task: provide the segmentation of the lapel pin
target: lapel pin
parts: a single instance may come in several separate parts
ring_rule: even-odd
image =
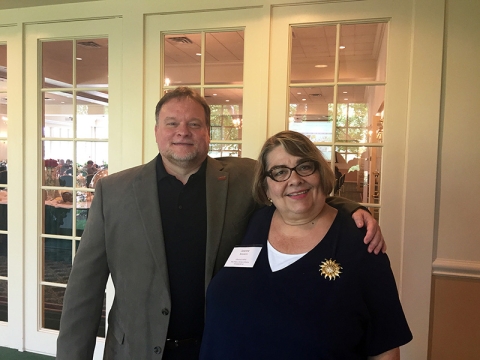
[[[226,176],[219,176],[218,179],[219,180],[221,181],[226,180]]]

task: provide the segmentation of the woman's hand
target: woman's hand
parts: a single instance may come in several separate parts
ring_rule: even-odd
[[[385,253],[386,251],[386,244],[377,221],[373,217],[369,212],[363,209],[358,209],[351,215],[356,224],[358,228],[366,227],[367,232],[364,239],[364,244],[369,244],[368,251],[377,254],[381,251]]]

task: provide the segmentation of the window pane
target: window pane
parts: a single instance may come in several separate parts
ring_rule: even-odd
[[[63,301],[65,290],[66,289],[62,287],[58,287],[48,286],[42,285],[42,295],[43,322],[42,327],[48,329],[59,330],[60,318],[63,305]]]
[[[48,186],[61,186],[59,179],[60,175],[71,171],[70,166],[71,159],[73,158],[73,141],[43,141],[44,155],[44,168],[43,185]]]
[[[44,259],[43,280],[45,281],[66,284],[72,267],[72,241],[70,240],[43,238],[44,246],[43,245],[44,252]]]
[[[4,234],[0,234],[0,276],[7,277],[8,275],[8,235]]]
[[[221,157],[241,157],[241,144],[238,144],[232,143],[230,144],[210,144],[209,152],[209,156],[214,158]]]
[[[331,82],[334,80],[335,66],[335,55],[336,29],[336,25],[319,25],[321,26],[301,27],[292,27],[291,32],[292,41],[291,56],[291,64],[290,83],[320,82]]]
[[[314,142],[332,142],[332,110],[331,105],[333,102],[333,87],[324,86],[326,87],[290,88],[289,111],[289,122],[288,129],[302,133],[308,137]]]
[[[90,187],[90,184],[94,176],[97,172],[108,168],[108,142],[79,142],[77,144],[78,171],[77,184],[82,187]]]
[[[342,24],[340,30],[339,81],[385,81],[386,67],[386,50],[387,28],[386,23],[371,23],[369,24]]]
[[[105,91],[84,91],[77,93],[77,132],[76,137],[86,139],[90,138],[95,139],[108,139],[108,93]]]
[[[44,234],[72,236],[72,226],[73,222],[72,217],[72,203],[66,202],[63,201],[58,190],[44,190],[46,201],[45,199],[44,218]],[[49,194],[48,191],[53,192],[53,194]]]
[[[73,82],[73,41],[67,40],[69,41],[64,41],[42,42],[42,76],[43,80],[42,85],[43,88],[71,87]]]
[[[376,139],[378,127],[377,125],[380,114],[383,110],[385,86],[338,86],[337,102],[336,137],[336,141],[348,141],[357,143],[380,142]]]
[[[205,64],[205,84],[243,84],[244,46],[244,31],[230,31],[224,32],[206,33]]]
[[[359,202],[378,204],[380,201],[380,186],[382,155],[382,147],[336,146],[336,160],[335,165],[341,174],[345,175],[344,184],[349,190],[349,199]],[[346,197],[346,195],[342,193],[342,189],[340,189],[340,195]]]
[[[200,84],[201,76],[201,33],[193,33],[191,34],[173,34],[165,35],[164,42],[164,63],[165,85],[183,86],[190,85],[196,85]]]
[[[0,321],[8,322],[8,282],[5,280],[0,280]]]
[[[105,87],[108,83],[108,38],[100,38],[98,39],[93,39],[77,40],[76,45],[76,82],[78,87]]]
[[[243,89],[205,89],[205,98],[211,109],[211,139],[214,143],[215,140],[242,140],[243,108]]]
[[[54,92],[47,92],[43,93],[43,102],[44,120],[43,131],[44,137],[57,138],[73,138],[73,105],[72,98],[73,96],[71,91],[56,91]]]

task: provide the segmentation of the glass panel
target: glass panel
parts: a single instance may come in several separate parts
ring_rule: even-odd
[[[0,48],[0,92],[6,92],[7,88],[7,45],[1,43]]]
[[[86,91],[77,93],[77,132],[76,137],[81,138],[104,139],[108,138],[108,92],[104,91]]]
[[[77,166],[77,184],[81,187],[91,187],[90,184],[96,173],[102,170],[107,170],[101,173],[101,176],[108,174],[108,143],[106,142],[77,142],[77,157],[78,161]]]
[[[380,114],[383,110],[385,86],[338,86],[337,102],[336,141],[345,141],[359,143],[378,142],[377,137],[378,123]]]
[[[6,234],[0,234],[0,276],[7,277],[8,275],[8,235]]]
[[[0,321],[8,322],[8,282],[5,280],[0,280]]]
[[[44,120],[43,133],[44,137],[59,138],[73,138],[73,109],[72,92],[66,91],[56,91],[54,92],[49,92],[43,93],[43,102]]]
[[[76,45],[76,82],[78,87],[84,86],[95,87],[107,86],[108,82],[108,38],[100,38],[98,39],[93,39],[77,40]]]
[[[75,236],[81,236],[83,233],[88,216],[89,209],[91,205],[91,201],[93,200],[93,192],[76,192],[77,205],[76,216],[76,232]]]
[[[387,23],[371,23],[369,24],[347,24],[341,25],[340,32],[339,81],[385,81],[386,67],[386,57]]]
[[[214,144],[210,144],[209,152],[209,156],[214,158],[223,157],[241,157],[241,152],[242,148],[241,144],[233,144],[235,143],[228,144],[218,144],[212,143]]]
[[[8,220],[7,222],[8,216],[8,204],[7,206],[8,200],[8,194],[6,190],[1,190],[0,193],[0,230],[4,231],[8,230]]]
[[[292,27],[291,32],[292,43],[291,54],[291,64],[290,83],[320,82],[331,82],[334,80],[335,66],[335,55],[336,29],[336,25],[319,25],[321,26],[301,27]]]
[[[73,204],[70,202],[65,202],[61,196],[59,190],[43,190],[45,198],[44,219],[44,234],[72,236],[73,221],[72,218],[72,210]],[[48,192],[54,192],[52,194]]]
[[[335,166],[339,172],[340,176],[344,175],[344,188],[339,187],[339,194],[342,196],[358,202],[378,204],[380,200],[380,188],[382,155],[382,147],[336,146],[336,159]]]
[[[212,141],[219,140],[242,140],[243,108],[243,89],[205,89],[205,98],[211,109],[211,116],[210,133]]]
[[[43,141],[44,155],[44,177],[43,185],[48,186],[67,186],[60,184],[59,177],[62,175],[72,173],[71,160],[73,157],[73,141]]]
[[[43,245],[44,253],[44,259],[43,280],[45,281],[66,284],[72,267],[72,241],[60,239],[44,238],[44,247]]]
[[[164,65],[165,85],[181,86],[192,85],[196,85],[200,84],[201,78],[201,33],[192,33],[190,34],[166,34],[164,40]]]
[[[308,137],[314,142],[332,142],[332,119],[333,87],[326,86],[324,87],[290,88],[289,109],[289,120],[288,129],[302,133]]]
[[[42,87],[45,88],[68,87],[72,87],[73,79],[73,41],[67,40],[69,41],[64,41],[42,42]]]
[[[226,32],[206,33],[205,60],[205,84],[243,84],[244,46],[244,31],[230,31]]]
[[[63,306],[63,301],[65,290],[65,288],[61,287],[57,287],[42,285],[42,310],[43,316],[42,318],[43,322],[42,327],[48,329],[59,330],[60,319],[61,313]]]

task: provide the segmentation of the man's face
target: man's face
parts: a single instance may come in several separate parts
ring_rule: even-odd
[[[186,168],[200,166],[207,156],[210,140],[203,107],[195,101],[189,98],[183,98],[179,99],[173,99],[165,103],[160,110],[158,117],[158,122],[155,127],[155,136],[159,151],[164,160],[181,167]]]

